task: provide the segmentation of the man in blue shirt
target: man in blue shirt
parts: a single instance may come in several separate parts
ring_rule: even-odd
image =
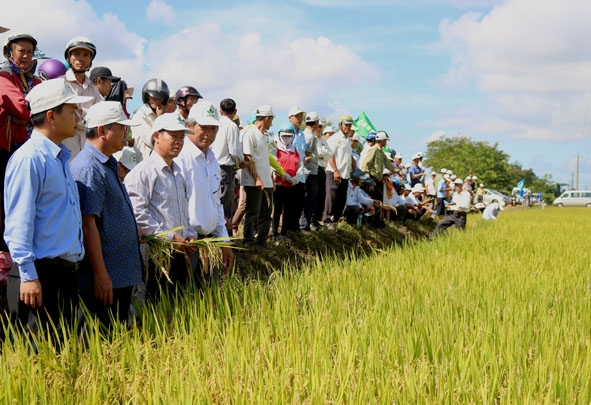
[[[90,97],[76,96],[62,78],[46,81],[34,87],[26,98],[30,105],[33,130],[31,137],[12,157],[8,164],[5,181],[5,194],[6,226],[4,236],[14,262],[9,278],[7,294],[11,317],[26,327],[48,329],[51,335],[54,331],[52,325],[60,325],[60,317],[69,325],[73,325],[78,298],[77,289],[77,268],[84,255],[81,218],[78,193],[67,163],[70,156],[69,150],[61,141],[75,136],[79,117],[76,104],[89,101]]]
[[[113,101],[102,101],[92,106],[87,112],[86,118],[87,126],[85,147],[70,163],[70,169],[78,187],[82,218],[82,226],[86,256],[80,267],[79,281],[80,297],[91,313],[97,316],[103,325],[109,328],[112,318],[126,322],[128,317],[133,286],[142,282],[142,261],[139,245],[139,235],[130,199],[117,173],[117,162],[112,155],[124,147],[127,136],[127,125],[139,125],[127,119],[120,103]]]
[[[423,178],[425,174],[423,170],[419,164],[420,158],[421,157],[415,154],[412,158],[412,164],[409,170],[409,179],[411,187],[413,187],[417,184],[422,184]]]

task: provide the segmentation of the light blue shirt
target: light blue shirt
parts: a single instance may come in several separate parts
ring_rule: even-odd
[[[304,134],[299,128],[295,128],[295,135],[293,143],[295,148],[298,153],[300,157],[300,162],[304,163],[304,159],[306,158],[306,151],[310,152],[309,151],[309,147],[307,143],[306,144],[306,139]],[[302,175],[299,183],[305,183],[306,174]]]
[[[81,214],[77,187],[72,177],[67,162],[70,156],[70,150],[62,144],[57,145],[37,131],[33,131],[30,139],[14,153],[8,163],[5,179],[4,203],[6,215],[4,236],[14,262],[18,265],[22,282],[38,279],[34,261],[45,258],[59,258],[75,263],[81,261],[84,255],[82,232]]]

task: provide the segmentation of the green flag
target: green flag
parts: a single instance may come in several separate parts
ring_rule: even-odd
[[[354,121],[353,128],[356,134],[365,139],[368,133],[372,131],[376,132],[376,129],[370,120],[365,113],[366,112],[361,112],[358,118]]]

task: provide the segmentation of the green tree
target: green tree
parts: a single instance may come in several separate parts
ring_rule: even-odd
[[[495,189],[509,195],[512,190],[521,179],[525,179],[526,186],[536,192],[543,191],[546,201],[553,198],[556,186],[548,174],[539,179],[531,169],[523,169],[518,162],[510,163],[508,154],[498,149],[498,143],[492,144],[485,141],[473,141],[467,137],[458,136],[438,139],[427,144],[424,162],[426,166],[438,171],[442,168],[450,169],[459,177],[464,178],[470,175],[476,175],[479,182],[484,183],[487,188]]]

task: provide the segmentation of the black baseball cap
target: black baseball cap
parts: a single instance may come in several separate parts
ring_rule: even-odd
[[[90,77],[91,81],[95,82],[97,78],[110,79],[114,82],[116,82],[120,80],[122,78],[113,76],[111,71],[109,68],[105,67],[96,67],[92,69],[90,73]]]

